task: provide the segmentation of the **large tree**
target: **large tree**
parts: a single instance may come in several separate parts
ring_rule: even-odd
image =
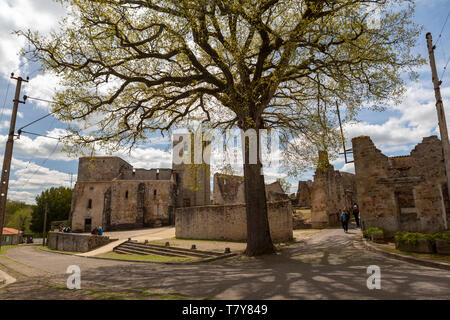
[[[274,128],[307,135],[313,128],[307,115],[315,104],[319,87],[322,95],[333,96],[350,110],[361,108],[365,102],[376,107],[402,93],[403,84],[401,73],[423,62],[409,53],[420,30],[410,20],[413,10],[410,1],[380,0],[149,0],[61,0],[68,7],[68,16],[61,24],[61,30],[46,37],[33,32],[19,32],[31,42],[31,54],[42,62],[44,71],[56,73],[62,78],[62,87],[53,98],[59,103],[55,108],[62,120],[75,121],[79,126],[72,126],[72,150],[96,143],[108,146],[138,143],[146,139],[147,133],[159,130],[166,131],[191,117],[209,122],[212,127],[251,129],[256,130]],[[249,163],[249,146],[244,151],[245,198],[247,205],[247,255],[255,255],[273,252],[267,215],[264,178],[258,152],[257,163]],[[382,7],[381,28],[371,27],[369,4]]]

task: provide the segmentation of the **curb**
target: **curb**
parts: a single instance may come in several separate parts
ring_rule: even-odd
[[[154,261],[132,260],[118,259],[102,257],[90,256],[82,256],[75,254],[60,252],[56,251],[54,252],[40,248],[38,248],[40,251],[47,252],[54,254],[70,255],[71,256],[91,259],[106,260],[122,262],[143,263],[155,264],[176,265],[190,265],[206,263],[214,261],[228,258],[233,257],[238,255],[238,253],[232,253],[216,257],[206,259],[202,259],[198,261],[186,262],[166,262]]]
[[[382,249],[378,248],[372,244],[368,243],[368,241],[363,238],[363,243],[365,248],[370,251],[380,254],[384,256],[399,260],[405,261],[411,263],[429,267],[441,269],[448,270],[450,271],[450,265],[449,263],[433,261],[427,260],[420,258],[413,257],[391,252],[386,251]]]

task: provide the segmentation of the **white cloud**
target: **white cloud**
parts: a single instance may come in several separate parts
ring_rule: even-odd
[[[408,88],[403,103],[392,107],[392,111],[396,111],[400,114],[392,116],[385,122],[380,124],[375,124],[367,122],[362,122],[345,126],[345,130],[348,140],[361,135],[369,136],[378,148],[387,153],[401,151],[407,152],[411,149],[409,145],[421,142],[422,138],[431,135],[439,135],[437,116],[435,104],[434,91],[421,85],[416,84]],[[447,114],[447,125],[449,125],[450,109],[450,86],[442,89],[445,110]],[[347,144],[352,144],[349,140]]]
[[[13,174],[10,178],[8,194],[8,199],[18,201],[22,201],[31,204],[35,204],[35,197],[40,194],[44,190],[53,187],[57,187],[61,186],[70,187],[71,175],[55,170],[50,169],[31,161],[25,161],[13,158],[11,164],[11,171]],[[74,182],[76,179],[76,175],[72,176]],[[4,161],[1,155],[0,162]]]
[[[34,31],[39,31],[44,33],[48,32],[57,25],[58,19],[64,15],[65,11],[60,4],[51,0],[11,0],[7,1],[0,1],[0,37],[2,40],[0,43],[0,72],[4,77],[9,78],[11,72],[16,71],[23,60],[18,54],[20,49],[26,46],[25,39],[12,34],[13,31],[31,29]]]

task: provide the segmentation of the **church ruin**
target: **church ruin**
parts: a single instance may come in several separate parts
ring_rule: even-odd
[[[70,219],[73,232],[89,232],[97,226],[103,226],[104,230],[121,230],[146,227],[154,227],[175,224],[175,208],[180,207],[198,206],[210,204],[210,165],[204,164],[199,166],[188,164],[173,164],[173,169],[153,169],[149,170],[134,168],[128,163],[119,157],[83,157],[79,159],[78,179],[74,189]]]

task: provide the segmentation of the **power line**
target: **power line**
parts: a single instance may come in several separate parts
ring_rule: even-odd
[[[445,65],[442,73],[440,79],[442,83],[443,77],[447,69],[448,64],[449,66],[450,61],[450,57],[449,57]]]
[[[435,44],[436,47],[437,45],[441,39],[442,34],[447,23],[450,17],[450,10],[446,18],[443,26],[442,27],[441,31]]]
[[[5,111],[6,101],[8,96],[10,85],[10,81],[8,81],[8,84],[4,100],[3,105],[1,110],[0,123],[1,125],[1,121],[3,120],[4,113],[6,110]]]
[[[19,187],[22,187],[26,185],[31,179],[33,176],[37,174],[54,153],[55,153],[60,142],[61,141],[58,141],[53,150],[46,159],[42,162],[31,176],[29,176],[25,183],[24,183]]]
[[[23,133],[31,135],[43,137],[56,140],[60,141],[62,139],[55,137],[53,137],[49,136],[36,133],[29,132],[27,131],[19,130],[18,134],[21,135]]]

